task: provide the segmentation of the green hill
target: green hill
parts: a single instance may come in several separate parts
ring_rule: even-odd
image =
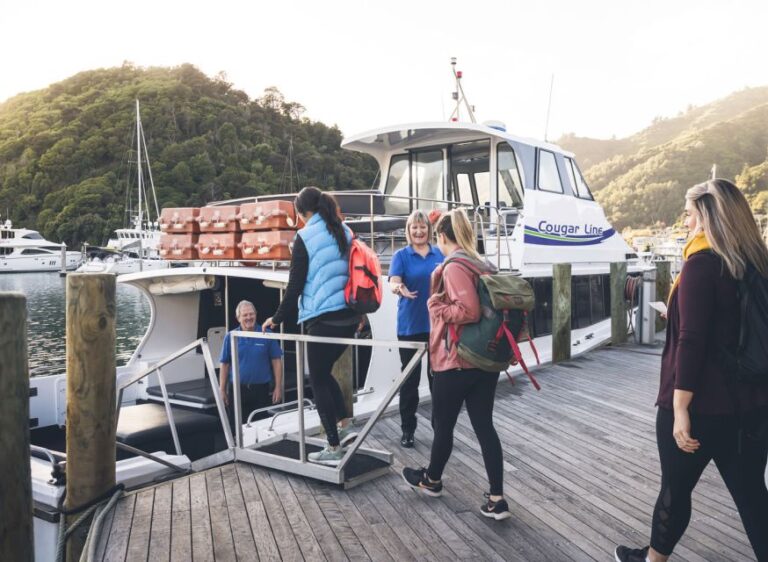
[[[254,100],[231,86],[222,75],[211,79],[190,64],[174,68],[138,68],[127,63],[121,67],[84,72],[39,91],[17,95],[0,105],[0,213],[8,210],[15,225],[38,229],[48,238],[76,245],[82,242],[102,243],[114,229],[125,225],[127,185],[135,175],[135,99],[139,99],[152,172],[160,206],[197,206],[213,200],[269,193],[287,189],[287,157],[291,141],[301,184],[336,189],[370,188],[378,167],[369,156],[340,150],[342,135],[339,129],[302,117],[302,105],[286,101],[277,89],[267,89],[263,97]]]
[[[716,163],[718,176],[734,180],[744,191],[756,212],[768,213],[768,87],[746,89],[702,107],[693,108],[672,119],[657,118],[650,127],[626,139],[596,140],[567,135],[558,141],[563,147],[574,152],[581,163],[586,177],[614,226],[619,229],[629,226],[636,228],[660,223],[670,225],[677,221],[682,211],[684,194],[688,187],[710,178],[712,165]]]

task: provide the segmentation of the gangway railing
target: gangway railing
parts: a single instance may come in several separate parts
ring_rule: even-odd
[[[115,421],[115,426],[117,427],[125,389],[135,383],[154,373],[157,373],[159,383],[175,449],[177,455],[183,455],[165,380],[162,372],[162,368],[199,347],[204,359],[206,375],[209,380],[227,445],[230,449],[234,447],[234,442],[227,418],[225,408],[220,393],[214,365],[209,346],[206,338],[199,338],[161,359],[152,365],[118,382]],[[118,442],[116,446],[133,454],[139,455],[178,470],[176,466],[161,458],[137,448]]]
[[[346,486],[351,486],[387,472],[394,458],[390,452],[362,448],[363,443],[415,367],[420,364],[427,348],[424,342],[389,341],[352,338],[332,338],[297,334],[237,331],[231,333],[233,385],[236,435],[234,451],[236,460],[270,468],[275,468],[288,472]],[[304,361],[306,343],[329,344],[335,345],[413,349],[415,353],[405,367],[400,371],[393,384],[384,395],[375,410],[368,418],[353,444],[347,448],[343,457],[335,467],[309,462],[307,456],[307,443],[316,446],[323,444],[320,440],[306,437],[305,412],[308,403],[304,395]],[[296,350],[297,422],[298,458],[277,454],[267,449],[281,441],[293,441],[292,431],[246,448],[243,443],[240,385],[240,372],[236,341],[240,338],[270,339],[296,342]],[[375,468],[351,478],[345,472],[358,452],[378,460],[380,464]],[[270,428],[274,425],[273,419]]]

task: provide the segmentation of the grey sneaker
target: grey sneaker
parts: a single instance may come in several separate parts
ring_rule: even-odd
[[[341,447],[346,447],[350,444],[357,438],[358,434],[351,425],[349,425],[343,428],[341,427],[337,427],[338,435]]]
[[[332,450],[330,446],[326,446],[323,450],[311,453],[308,454],[308,461],[329,466],[335,466],[339,464],[345,453],[342,447],[338,447],[336,450]]]

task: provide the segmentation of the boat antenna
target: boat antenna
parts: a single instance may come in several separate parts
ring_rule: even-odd
[[[552,73],[551,78],[548,103],[546,115],[545,127],[544,134],[544,142],[549,142],[547,137],[548,133],[548,128],[550,116],[551,105],[553,88],[554,80],[554,75]]]
[[[470,105],[462,86],[461,81],[463,75],[462,71],[456,69],[457,60],[456,57],[451,57],[451,64],[455,82],[455,89],[452,93],[452,97],[456,104],[449,120],[453,122],[460,121],[460,111],[462,103],[463,103],[467,111],[471,123],[476,123],[476,119],[474,114],[475,106]]]
[[[711,180],[715,180],[717,177],[717,165],[716,163],[712,165],[711,172]]]

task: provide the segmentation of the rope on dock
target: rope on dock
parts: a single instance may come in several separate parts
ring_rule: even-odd
[[[89,562],[95,559],[95,553],[104,519],[113,508],[124,492],[124,484],[118,484],[109,492],[111,496],[107,497],[103,495],[84,505],[70,510],[60,510],[59,531],[56,554],[56,562],[64,562],[66,542],[75,530],[95,513],[96,514],[92,523],[79,562]],[[67,529],[64,513],[75,513],[83,511],[82,515]]]

